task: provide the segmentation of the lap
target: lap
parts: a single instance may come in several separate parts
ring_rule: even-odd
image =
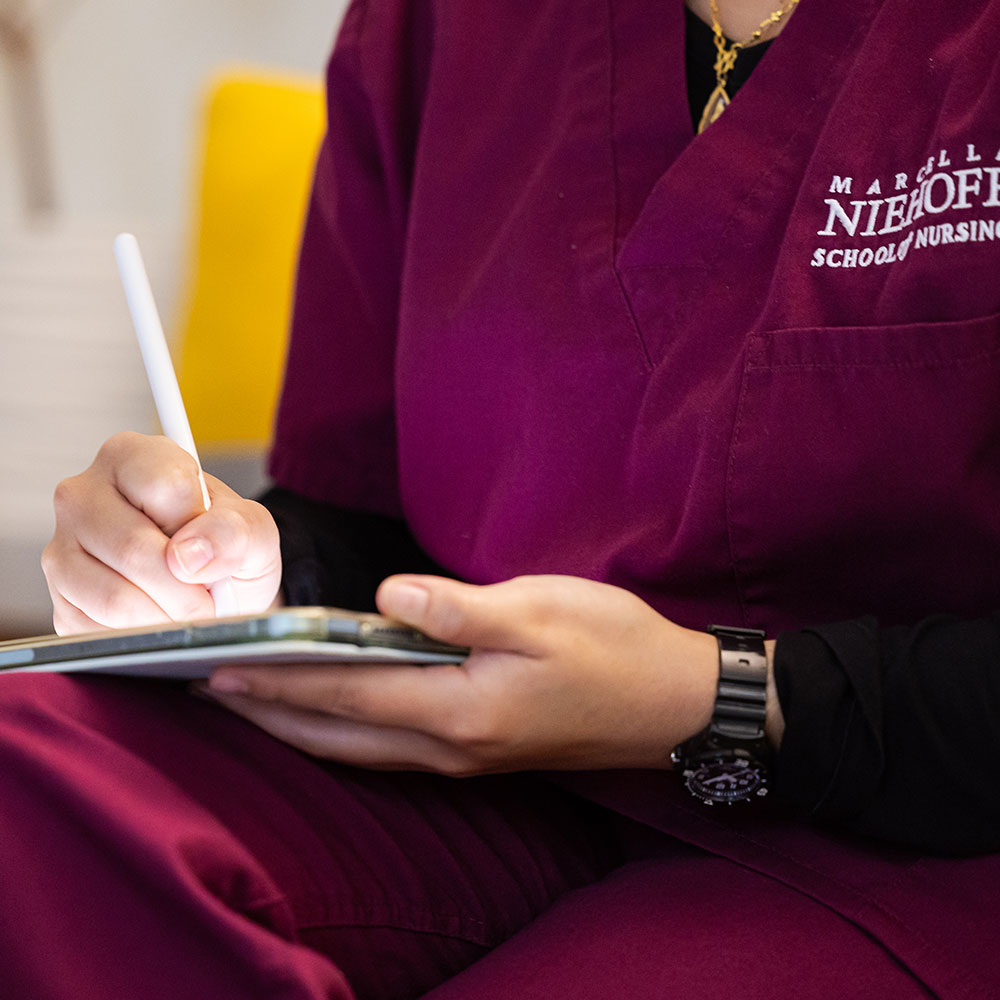
[[[416,996],[429,990],[428,1000],[498,1000],[502,998],[727,997],[927,996],[917,981],[871,936],[808,895],[769,876],[654,832],[630,847],[634,860],[615,869],[620,833],[638,829],[530,775],[455,781],[430,775],[375,773],[322,765],[173,684],[51,677],[4,677],[0,689],[0,853],[5,863],[5,892],[0,907],[0,995],[78,998],[141,995],[150,1000],[178,996],[328,998]]]
[[[624,865],[601,881],[566,894],[540,918],[471,967],[427,995],[425,1000],[540,1000],[569,996],[582,1000],[602,1000],[614,996],[653,1000],[668,996],[680,1000],[728,1000],[732,997],[825,1000],[834,996],[890,996],[897,1000],[915,1000],[932,996],[889,953],[857,927],[809,897],[773,879],[711,854],[673,843],[651,857]]]
[[[0,911],[0,978],[9,977],[4,996],[61,960],[74,970],[72,995],[80,997],[79,982],[92,982],[94,996],[127,995],[126,983],[142,983],[142,996],[211,995],[215,997],[263,995],[261,975],[291,984],[273,996],[347,996],[343,972],[361,996],[414,996],[472,961],[525,925],[563,892],[597,878],[611,866],[613,849],[599,810],[526,775],[456,781],[430,775],[374,773],[324,766],[174,685],[116,679],[27,676],[4,678],[0,693],[0,852],[19,875]]]

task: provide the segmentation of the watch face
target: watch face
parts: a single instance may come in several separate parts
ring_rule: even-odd
[[[766,795],[766,773],[763,767],[751,760],[740,758],[725,759],[715,758],[697,762],[683,772],[687,787],[692,793],[710,804],[739,802]]]

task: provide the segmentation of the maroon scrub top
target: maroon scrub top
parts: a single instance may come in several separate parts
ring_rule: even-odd
[[[1000,1],[804,0],[722,119],[695,138],[685,90],[683,7],[680,0],[535,0],[531,3],[379,1],[352,5],[329,69],[330,129],[321,151],[302,253],[293,334],[272,462],[277,483],[322,501],[405,516],[429,554],[467,580],[489,582],[524,573],[570,572],[626,587],[681,624],[701,628],[714,621],[777,630],[873,613],[888,624],[943,611],[980,615],[1000,603]],[[1000,898],[999,859],[948,861],[852,844],[769,817],[735,822],[686,803],[667,776],[636,774],[566,778],[600,801],[795,886],[856,921],[947,996],[988,996],[1000,978],[1000,959],[983,928],[996,922],[986,900]]]

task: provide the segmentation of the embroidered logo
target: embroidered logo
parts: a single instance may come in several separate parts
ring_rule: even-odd
[[[1000,165],[982,165],[982,157],[975,144],[968,143],[963,161],[953,162],[948,151],[943,149],[920,166],[910,183],[909,173],[896,173],[884,193],[881,179],[873,179],[859,198],[856,177],[833,175],[825,203],[825,225],[816,233],[824,242],[812,252],[811,267],[850,268],[881,266],[903,260],[911,251],[951,244],[1000,240],[1000,213],[988,211],[1000,209]],[[1000,162],[1000,150],[994,160]]]

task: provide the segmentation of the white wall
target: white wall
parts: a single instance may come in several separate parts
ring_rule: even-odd
[[[103,437],[119,429],[155,430],[156,425],[110,252],[113,234],[127,228],[138,233],[162,311],[168,322],[175,309],[190,209],[201,99],[207,81],[219,67],[244,64],[319,76],[347,0],[31,0],[27,7],[39,17],[38,58],[52,168],[55,211],[45,217],[29,217],[24,210],[24,187],[18,173],[11,63],[0,63],[0,635],[48,630],[50,610],[37,558],[51,532],[51,492],[57,480],[86,467]]]

